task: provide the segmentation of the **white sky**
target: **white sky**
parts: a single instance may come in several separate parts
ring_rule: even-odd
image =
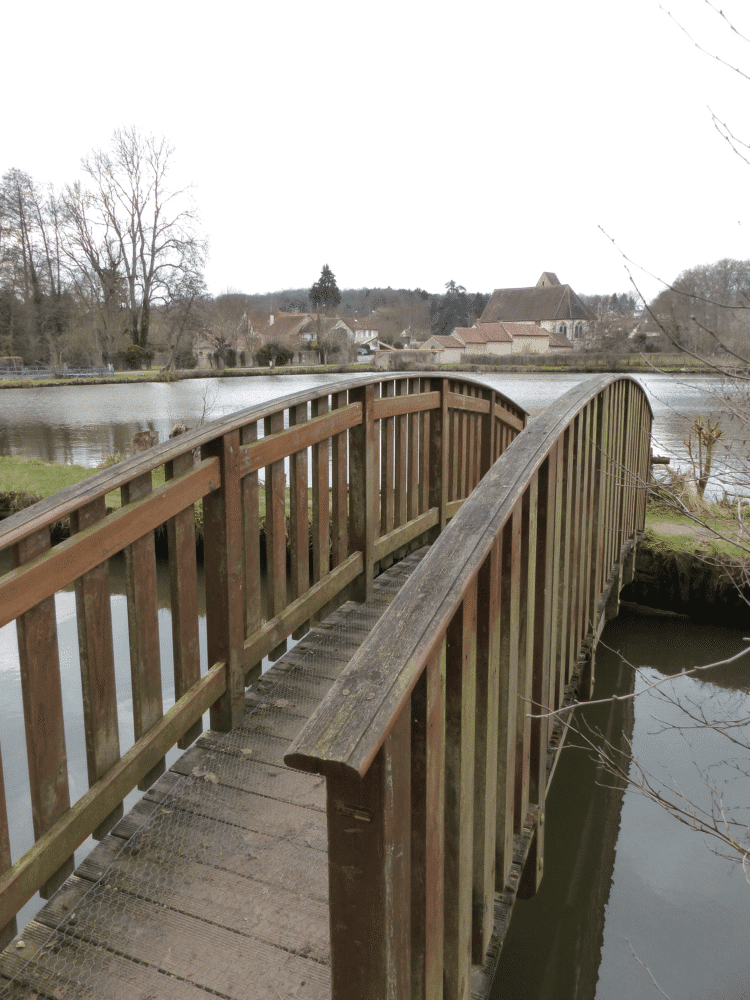
[[[106,5],[99,0],[43,0],[35,5],[15,3],[3,12],[3,74],[6,84],[0,139],[0,174],[15,166],[57,187],[80,176],[80,158],[106,144],[114,127],[133,125],[166,136],[175,147],[174,183],[192,183],[212,252],[206,274],[209,290],[257,292],[312,285],[328,262],[341,288],[392,286],[442,291],[450,278],[474,291],[535,283],[542,270],[551,270],[580,292],[609,292],[630,287],[621,256],[599,229],[600,225],[634,261],[668,281],[685,268],[726,257],[749,258],[746,199],[750,170],[714,130],[707,106],[748,141],[750,83],[697,50],[666,13],[667,9],[708,48],[750,73],[750,45],[733,34],[703,0],[635,0],[466,0],[450,5],[440,0],[383,0],[369,6],[342,0],[247,3],[141,0]],[[725,14],[750,37],[748,0],[720,0]],[[648,297],[661,286],[636,271]]]

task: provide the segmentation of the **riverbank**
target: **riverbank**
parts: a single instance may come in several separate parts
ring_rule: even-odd
[[[62,373],[56,378],[36,378],[0,379],[0,389],[30,388],[116,384],[167,383],[187,380],[208,378],[225,379],[279,375],[372,374],[377,370],[370,363],[333,365],[288,365],[276,368],[268,367],[117,372],[111,375],[88,377],[69,377]],[[700,374],[716,374],[716,367],[710,368],[691,358],[680,355],[642,355],[634,354],[625,356],[613,365],[611,359],[574,358],[556,359],[556,363],[517,364],[513,363],[428,365],[428,370],[437,374],[458,372],[469,374],[534,374],[555,375],[617,373],[652,373],[657,372]],[[419,364],[412,361],[413,351],[407,361],[398,351],[394,356],[394,374],[425,371]]]

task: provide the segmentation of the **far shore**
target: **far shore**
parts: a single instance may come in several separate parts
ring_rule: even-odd
[[[288,365],[275,367],[126,371],[116,372],[108,376],[66,377],[63,373],[58,377],[39,379],[24,377],[16,379],[0,379],[0,389],[33,388],[153,382],[160,383],[203,378],[229,378],[278,375],[323,375],[330,374],[415,376],[419,374],[448,375],[453,373],[474,374],[538,374],[553,375],[616,373],[647,373],[662,372],[690,374],[718,374],[718,367],[702,365],[676,355],[634,355],[623,358],[615,365],[605,363],[604,359],[582,363],[558,364],[455,364],[432,366],[424,371],[413,362],[393,370],[378,369],[368,364],[319,365]]]

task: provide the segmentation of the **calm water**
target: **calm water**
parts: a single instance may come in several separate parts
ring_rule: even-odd
[[[135,431],[150,429],[158,432],[163,441],[176,421],[195,426],[204,416],[211,420],[294,391],[317,386],[336,380],[338,376],[275,376],[187,380],[183,382],[21,389],[0,391],[0,454],[38,458],[93,468],[109,453],[128,450]],[[731,432],[731,418],[727,405],[708,394],[718,386],[717,379],[692,377],[685,381],[672,376],[654,374],[638,376],[647,391],[655,416],[654,451],[673,456],[686,455],[683,441],[694,418],[710,414]],[[487,374],[480,379],[507,395],[534,415],[589,376],[561,374],[536,375],[508,374]],[[745,434],[737,427],[736,434]]]
[[[743,984],[750,981],[750,889],[738,868],[710,853],[700,838],[633,792],[603,787],[608,783],[582,750],[565,749],[548,802],[545,875],[540,892],[532,901],[519,902],[503,954],[500,996],[632,1000],[659,995],[648,973],[631,954],[631,947],[671,999],[750,997]],[[136,430],[153,429],[163,441],[176,421],[193,425],[290,392],[331,381],[331,376],[269,376],[260,378],[189,381],[169,384],[68,387],[0,392],[0,453],[96,466],[109,451],[126,451]],[[734,767],[729,748],[700,734],[659,733],[658,719],[675,722],[675,709],[649,694],[637,699],[630,715],[590,709],[586,718],[604,731],[632,733],[634,752],[654,775],[670,774],[694,798],[705,792],[693,761],[706,768],[728,802],[750,802],[744,763]],[[641,687],[659,671],[679,672],[683,666],[718,658],[741,648],[741,633],[625,614],[609,627],[604,640],[644,669],[634,682]],[[0,631],[0,725],[14,857],[31,844],[23,729],[15,638],[12,626]],[[655,413],[655,451],[684,457],[683,439],[692,420],[708,412],[722,417],[722,407],[705,395],[715,380],[652,375],[641,377]],[[87,788],[81,717],[74,594],[58,594],[56,605],[61,644],[67,739],[73,798]],[[585,376],[487,375],[482,380],[510,396],[534,416]],[[708,712],[734,712],[737,718],[747,716],[748,666],[710,682],[678,678],[677,692],[700,700]],[[123,749],[132,741],[126,606],[117,560],[113,560],[113,613]],[[173,702],[168,584],[161,580],[164,596],[159,614],[165,707]],[[633,683],[632,670],[602,651],[597,663],[597,696]],[[31,918],[37,904],[32,901],[20,915],[21,923]],[[202,655],[205,667],[205,637],[201,620]]]
[[[517,903],[501,959],[499,989],[494,997],[595,1000],[648,1000],[659,995],[641,959],[670,1000],[741,1000],[750,996],[750,888],[739,865],[713,854],[702,837],[633,790],[623,791],[591,758],[588,751],[571,746],[564,748],[548,799],[544,880],[535,898]],[[748,824],[750,791],[748,755],[712,730],[690,731],[669,729],[689,722],[675,705],[654,693],[644,693],[626,713],[621,707],[583,709],[582,720],[595,731],[632,736],[633,753],[656,781],[671,785],[699,804],[710,809],[709,780],[735,820]],[[684,620],[646,616],[625,610],[606,630],[597,657],[597,697],[644,687],[661,676],[729,656],[747,647],[741,631],[691,625]],[[749,718],[750,658],[746,663],[706,674],[702,680],[679,676],[665,685],[665,694],[701,706],[708,720]],[[639,669],[637,676],[613,650]],[[750,726],[735,732],[748,741]]]

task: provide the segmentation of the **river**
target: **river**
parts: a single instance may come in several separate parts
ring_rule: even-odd
[[[246,378],[194,379],[170,383],[159,383],[45,387],[0,391],[0,454],[37,458],[95,468],[110,452],[128,452],[134,432],[151,429],[164,441],[175,423],[182,422],[192,427],[204,419],[214,419],[291,392],[351,377],[326,375],[272,375]],[[731,435],[734,424],[729,406],[714,394],[720,382],[709,376],[675,376],[656,373],[636,376],[646,389],[654,412],[654,451],[684,460],[686,453],[684,439],[693,420],[700,416],[718,418]],[[588,376],[577,374],[488,374],[474,377],[503,392],[534,415]],[[737,436],[745,433],[738,425]]]
[[[654,980],[671,1000],[743,998],[750,975],[748,924],[750,889],[738,866],[712,854],[699,836],[629,789],[601,787],[610,783],[582,749],[565,748],[548,799],[545,874],[539,894],[531,901],[519,901],[503,951],[497,997],[633,1000],[659,995]],[[290,392],[331,381],[331,376],[270,376],[251,378],[201,379],[172,383],[23,389],[0,392],[0,453],[95,466],[111,451],[127,451],[134,432],[152,428],[163,441],[176,421],[194,425]],[[701,774],[708,773],[728,803],[740,809],[750,798],[744,757],[714,733],[659,733],[659,719],[675,724],[676,709],[651,693],[636,698],[631,714],[615,717],[611,732],[632,731],[633,750],[645,768],[661,777],[670,774],[690,798],[706,794]],[[604,642],[642,669],[637,677],[614,655],[601,650],[597,658],[597,697],[635,685],[637,690],[661,674],[679,674],[683,667],[725,656],[742,648],[743,633],[624,612],[605,632]],[[30,845],[27,782],[15,637],[12,626],[0,631],[0,724],[14,858]],[[709,394],[716,379],[654,375],[640,376],[655,412],[654,450],[685,461],[684,439],[691,421],[708,413],[730,425],[729,413]],[[74,594],[67,592],[57,596],[56,606],[61,645],[68,748],[73,798],[86,789],[85,756],[81,732]],[[676,693],[698,700],[707,712],[746,718],[750,670],[744,667],[709,679],[675,678]],[[510,396],[534,416],[586,375],[487,375],[482,380]],[[117,560],[112,560],[113,626],[117,648],[122,746],[132,741],[126,607]],[[166,596],[160,612],[165,706],[172,703],[169,613]],[[606,730],[609,720],[606,710],[585,709],[590,724]],[[21,923],[31,918],[39,901],[33,901],[18,915]],[[202,661],[205,669],[204,622],[201,618]]]

